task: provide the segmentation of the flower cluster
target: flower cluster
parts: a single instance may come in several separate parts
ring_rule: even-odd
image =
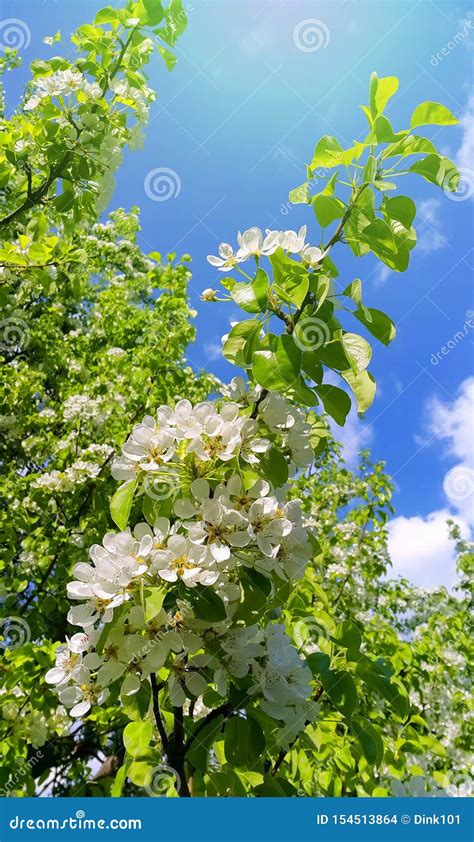
[[[317,247],[305,243],[307,226],[303,225],[298,232],[291,230],[282,231],[266,229],[265,237],[259,228],[253,227],[237,235],[237,239],[239,248],[235,251],[230,244],[224,242],[219,245],[219,256],[208,255],[208,263],[224,272],[230,271],[238,264],[246,261],[251,257],[269,257],[279,248],[290,254],[298,254],[305,263],[310,266],[315,266],[322,262],[325,255],[323,251]]]
[[[102,88],[96,83],[90,83],[80,71],[71,68],[64,70],[58,70],[48,75],[40,76],[36,79],[34,93],[27,101],[24,106],[25,111],[33,110],[38,107],[41,103],[43,99],[53,97],[64,97],[80,91],[88,98],[92,99],[96,99],[102,95]]]
[[[250,465],[258,465],[261,455],[270,451],[275,434],[279,436],[282,449],[291,461],[290,468],[305,467],[312,461],[313,453],[310,442],[311,428],[302,412],[277,393],[268,393],[260,403],[261,390],[258,386],[246,393],[243,377],[236,377],[224,392],[234,398],[219,405],[212,402],[202,402],[193,407],[187,399],[178,401],[174,410],[167,406],[158,407],[156,417],[146,416],[140,424],[135,425],[132,434],[122,448],[122,456],[111,466],[114,479],[129,480],[141,472],[154,473],[160,476],[164,484],[176,485],[185,464],[194,463],[197,477],[204,476],[216,461],[231,463],[239,459]],[[257,407],[256,418],[250,417],[247,410],[252,405]]]
[[[57,650],[57,664],[47,673],[46,681],[56,686],[60,702],[78,717],[106,699],[109,685],[120,679],[122,695],[134,695],[152,673],[166,669],[169,698],[174,706],[202,696],[210,684],[221,695],[226,696],[228,680],[245,681],[249,699],[259,698],[263,711],[282,724],[281,742],[303,728],[311,707],[309,702],[311,673],[281,626],[270,620],[271,598],[279,584],[301,578],[314,549],[299,500],[285,500],[285,487],[273,488],[258,461],[277,445],[293,467],[310,462],[309,426],[302,413],[277,394],[267,394],[262,401],[259,388],[248,390],[238,377],[224,391],[226,399],[193,405],[187,400],[179,400],[174,408],[165,405],[136,425],[111,470],[115,478],[131,483],[152,507],[143,508],[148,518],[119,532],[111,532],[89,550],[90,562],[76,563],[67,591],[72,604],[67,620],[81,629]],[[262,606],[259,624],[244,619],[246,586],[262,577],[268,582],[268,606]],[[220,607],[218,617],[207,615],[210,591]],[[159,493],[160,483],[168,492]]]

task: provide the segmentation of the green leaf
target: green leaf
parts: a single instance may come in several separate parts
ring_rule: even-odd
[[[289,201],[294,204],[303,203],[309,203],[309,185],[306,180],[304,183],[294,188],[289,192],[288,197]]]
[[[361,236],[370,247],[376,254],[388,252],[393,253],[397,253],[397,248],[391,228],[384,220],[377,218],[364,227]]]
[[[445,173],[445,168],[441,156],[437,154],[430,154],[422,159],[416,161],[409,167],[410,171],[419,174],[426,180],[438,186],[443,184]]]
[[[292,400],[307,407],[315,407],[319,402],[316,394],[305,382],[304,378],[300,375],[295,382],[290,388],[288,392]]]
[[[272,591],[272,584],[269,578],[258,572],[250,568],[242,571],[240,578],[240,582],[242,590],[242,597],[238,608],[233,618],[235,620],[243,620],[246,624],[258,621],[261,615],[263,609],[268,608],[268,601]]]
[[[158,50],[164,61],[167,69],[169,71],[173,70],[177,60],[176,56],[169,50],[161,45],[158,45]]]
[[[351,361],[343,344],[340,337],[331,340],[319,348],[316,347],[313,352],[314,356],[321,361],[324,365],[337,371],[344,370],[351,366]]]
[[[383,759],[384,752],[383,741],[379,733],[370,722],[362,717],[352,717],[350,725],[352,731],[358,740],[365,758],[369,764],[379,766]]]
[[[425,101],[416,107],[412,114],[410,124],[411,128],[423,125],[454,125],[458,123],[457,119],[448,108],[436,102],[430,101]]]
[[[334,636],[336,641],[344,647],[353,651],[359,651],[362,641],[361,634],[358,626],[353,622],[349,620],[343,620],[338,626]]]
[[[110,6],[108,6],[98,11],[94,19],[94,24],[113,23],[117,22],[118,20],[117,10]]]
[[[223,353],[224,357],[234,364],[245,367],[251,363],[253,349],[258,346],[258,337],[262,327],[261,322],[255,319],[251,319],[239,323],[233,327],[223,345]]]
[[[166,593],[165,589],[161,587],[146,587],[144,591],[145,605],[145,618],[146,624],[152,620],[158,615],[161,610]]]
[[[306,375],[315,383],[321,383],[323,376],[323,370],[321,362],[312,352],[308,351],[309,352],[303,352],[302,357],[302,368]]]
[[[75,197],[74,191],[69,182],[64,183],[63,192],[57,196],[54,200],[54,205],[56,209],[59,213],[66,213],[74,207]]]
[[[182,4],[181,0],[171,0],[165,11],[166,27],[160,28],[154,31],[170,46],[173,47],[180,35],[185,31],[187,24],[187,17]]]
[[[200,585],[190,588],[184,587],[181,592],[182,597],[185,596],[187,600],[191,603],[196,616],[211,623],[219,622],[227,617],[224,603],[212,588]]]
[[[397,197],[390,198],[384,197],[382,204],[382,212],[389,217],[402,223],[405,228],[409,229],[414,221],[416,214],[416,205],[409,197],[403,196],[395,196]]]
[[[148,749],[153,733],[152,723],[146,720],[141,722],[130,722],[125,728],[123,734],[123,741],[128,754],[132,757],[136,758],[143,754]]]
[[[327,168],[331,168],[343,163],[343,155],[344,151],[337,138],[325,134],[317,143],[310,166],[311,171],[320,167]]]
[[[370,155],[367,160],[364,170],[363,177],[363,182],[373,182],[377,171],[377,163],[376,158],[372,155]]]
[[[359,415],[363,415],[371,406],[375,397],[376,389],[376,384],[372,375],[367,371],[363,370],[354,375],[353,370],[341,371],[341,375],[346,381],[350,387],[356,399],[357,404],[357,408]]]
[[[252,791],[252,794],[256,797],[264,797],[268,798],[279,797],[286,797],[286,793],[282,785],[282,779],[269,776],[267,776],[264,782],[255,787]]]
[[[301,366],[301,352],[290,335],[283,335],[277,337],[272,350],[266,350],[256,351],[253,356],[253,374],[256,382],[270,391],[284,391],[295,383],[299,375]]]
[[[320,652],[316,652],[306,656],[306,663],[315,677],[319,677],[330,672],[330,659],[327,654]]]
[[[448,190],[452,192],[456,190],[459,183],[460,175],[458,170],[451,160],[443,156],[436,154],[430,154],[424,158],[413,163],[409,170],[420,175],[429,182]]]
[[[243,309],[248,312],[254,313],[265,312],[267,308],[268,300],[269,279],[267,273],[263,270],[259,268],[252,283],[235,283],[231,290],[231,295],[234,301]]]
[[[383,112],[388,101],[398,90],[399,82],[398,78],[393,76],[378,78],[376,73],[372,73],[370,78],[369,89],[369,97],[371,114],[374,118]]]
[[[358,706],[358,701],[356,685],[350,673],[344,670],[330,671],[321,674],[321,680],[324,688],[335,707],[347,717],[350,718]]]
[[[151,778],[151,774],[154,768],[154,764],[149,761],[133,761],[130,765],[127,775],[130,780],[137,786],[142,787],[146,786],[149,782]]]
[[[396,329],[394,324],[390,318],[383,312],[373,308],[364,308],[363,312],[361,309],[354,311],[354,316],[362,323],[373,336],[387,346],[396,337]],[[370,318],[366,315],[369,314]]]
[[[129,719],[135,721],[141,721],[145,719],[149,711],[151,699],[151,684],[146,680],[141,683],[140,690],[132,695],[121,695],[121,702],[124,712]]]
[[[205,772],[207,771],[209,758],[209,752],[213,742],[218,739],[224,719],[223,715],[220,714],[203,727],[199,728],[199,721],[193,731],[197,731],[196,736],[186,754],[186,759],[189,764],[196,769]]]
[[[128,769],[130,765],[130,761],[126,761],[120,768],[117,772],[113,783],[111,789],[110,793],[111,797],[121,797],[123,788],[126,778]]]
[[[288,478],[288,464],[286,459],[282,452],[276,447],[272,447],[268,452],[261,454],[259,462],[260,468],[267,480],[276,488],[284,484]]]
[[[358,306],[362,305],[362,284],[360,280],[356,279],[343,290],[343,295],[350,297]]]
[[[315,391],[321,399],[323,403],[325,411],[342,427],[345,423],[346,419],[351,407],[351,400],[347,393],[335,386],[322,384],[315,387]]]
[[[445,172],[442,186],[445,191],[456,192],[460,183],[461,175],[457,167],[451,160],[444,156],[442,156],[442,160]]]
[[[392,143],[400,141],[408,134],[407,131],[398,132],[394,132],[393,128],[387,117],[381,115],[374,120],[373,129],[366,141],[371,144],[376,143]]]
[[[262,729],[256,720],[250,717],[245,719],[239,716],[235,716],[229,719],[225,727],[224,740],[224,749],[227,762],[238,767],[245,767],[254,764],[262,754],[265,749],[265,738]]]
[[[163,19],[164,13],[160,0],[141,0],[145,8],[147,13],[148,23],[151,26],[156,25]]]
[[[366,661],[356,667],[356,673],[369,687],[384,698],[393,708],[398,715],[404,720],[408,715],[409,709],[409,699],[405,691],[398,685],[394,683],[386,676],[380,674],[376,669],[368,667]]]
[[[262,609],[268,606],[268,602],[272,591],[272,584],[268,577],[250,568],[244,569],[240,575],[240,579],[242,591],[242,598],[238,608],[233,618],[235,621],[242,620],[247,623],[258,621],[261,615]]]
[[[333,196],[319,194],[312,199],[313,208],[318,222],[323,228],[329,225],[337,219],[342,218],[346,210],[345,204],[340,200]]]
[[[365,370],[371,361],[372,353],[371,345],[362,337],[356,334],[347,332],[342,334],[341,341],[345,351],[351,361],[354,361],[354,366],[351,365],[354,375],[361,371]]]
[[[287,303],[291,303],[300,308],[307,294],[309,283],[309,279],[308,272],[302,264],[289,257],[279,248],[271,255],[270,260],[273,269],[274,285],[274,289],[280,298]]]
[[[120,486],[114,494],[110,501],[110,512],[113,520],[120,530],[125,530],[127,526],[134,495],[138,482],[138,478],[133,478]]]

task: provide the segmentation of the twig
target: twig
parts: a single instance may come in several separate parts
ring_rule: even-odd
[[[165,753],[168,753],[169,745],[169,741],[164,726],[160,711],[159,702],[159,691],[163,685],[158,685],[155,673],[151,673],[150,678],[152,689],[152,696],[154,717],[160,736]]]

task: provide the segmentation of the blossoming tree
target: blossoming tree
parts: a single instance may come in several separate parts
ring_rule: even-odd
[[[231,299],[250,317],[235,324],[223,343],[223,355],[243,372],[226,387],[178,370],[187,339],[184,267],[163,266],[159,255],[142,256],[134,241],[136,220],[117,212],[105,226],[96,221],[123,147],[133,141],[153,97],[141,70],[154,46],[151,31],[168,66],[174,62],[169,50],[186,24],[182,6],[174,0],[164,12],[157,0],[144,0],[117,11],[107,6],[72,39],[81,53],[73,63],[60,58],[33,64],[34,79],[18,114],[7,123],[10,150],[3,159],[4,213],[0,227],[9,238],[0,251],[8,313],[24,324],[41,318],[66,355],[54,362],[34,327],[25,349],[20,338],[9,341],[5,362],[11,387],[35,404],[19,443],[12,432],[12,486],[21,477],[27,499],[13,502],[23,540],[8,560],[20,594],[9,603],[39,613],[38,624],[28,627],[45,662],[43,596],[54,627],[58,592],[48,593],[51,574],[59,588],[67,575],[68,631],[56,627],[61,644],[45,678],[50,709],[59,703],[83,729],[91,719],[112,731],[107,711],[117,712],[124,745],[110,794],[119,795],[133,785],[156,795],[289,795],[313,789],[294,770],[319,759],[321,711],[330,709],[344,738],[336,761],[345,778],[328,767],[325,794],[376,793],[377,771],[394,742],[403,756],[403,728],[416,728],[400,660],[379,656],[376,638],[365,637],[350,611],[339,617],[342,596],[325,597],[321,573],[327,558],[318,523],[293,492],[305,470],[318,465],[329,438],[323,412],[343,426],[351,406],[350,389],[361,415],[369,410],[377,387],[368,369],[372,352],[368,339],[347,330],[341,320],[348,309],[368,333],[387,346],[396,334],[389,316],[364,304],[361,280],[339,285],[335,247],[348,244],[356,258],[371,253],[395,271],[404,271],[416,242],[414,201],[398,192],[398,179],[410,172],[446,190],[455,190],[459,177],[455,167],[417,127],[456,123],[455,117],[440,103],[422,102],[411,115],[410,128],[396,131],[383,112],[399,84],[394,77],[370,77],[367,137],[344,150],[333,136],[319,140],[304,183],[290,194],[291,201],[308,203],[322,229],[318,242],[308,242],[306,225],[299,232],[247,230],[208,259],[223,276],[223,292],[205,290],[204,300]],[[301,632],[301,609],[326,627],[326,635],[308,650]],[[365,696],[365,686],[385,700],[389,727],[383,730]],[[163,315],[166,347],[157,352],[151,332]],[[155,303],[154,289],[168,285],[172,288]],[[109,514],[103,503],[115,480]],[[14,675],[21,669],[21,649],[16,649]],[[79,390],[76,383],[90,380],[92,388]],[[32,568],[40,556],[40,579]],[[142,353],[128,353],[141,341]],[[35,377],[32,391],[23,378]]]

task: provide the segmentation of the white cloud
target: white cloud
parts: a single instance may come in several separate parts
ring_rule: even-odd
[[[469,377],[461,383],[456,397],[450,402],[441,401],[434,397],[428,404],[429,417],[428,430],[435,440],[444,443],[446,456],[456,457],[456,462],[444,476],[443,486],[449,505],[474,527],[474,377]]]
[[[454,456],[458,459],[471,464],[474,458],[473,446],[474,440],[474,429],[473,425],[474,411],[474,377],[469,377],[460,384],[457,396],[452,402],[444,402],[435,397],[429,402],[428,407],[430,416],[429,423],[429,430],[431,434],[447,443],[447,453]]]
[[[432,252],[443,248],[447,243],[441,232],[441,225],[440,214],[441,202],[437,199],[430,199],[420,201],[417,206],[417,214],[416,218],[417,226],[417,252]]]
[[[459,167],[473,171],[474,153],[474,95],[471,95],[468,101],[465,112],[460,120],[460,125],[463,131],[461,144],[456,156],[456,162]]]
[[[222,353],[222,344],[215,342],[204,343],[204,351],[207,356],[209,362]]]
[[[375,288],[377,288],[384,285],[388,279],[392,276],[393,272],[389,267],[384,264],[381,264],[377,267],[374,284]]]
[[[403,576],[419,586],[430,587],[441,585],[451,586],[455,578],[455,553],[454,544],[449,538],[447,519],[453,517],[447,509],[431,512],[425,517],[417,515],[410,517],[399,516],[390,523],[388,547],[393,566],[389,571],[390,576]],[[459,524],[463,537],[468,537],[469,529],[465,521],[461,518],[455,516],[454,520]]]
[[[424,515],[398,516],[389,525],[389,551],[393,562],[392,575],[401,575],[422,586],[431,587],[442,584],[451,586],[455,578],[455,554],[454,543],[450,541],[446,521],[450,518],[459,524],[463,538],[470,538],[470,528],[474,523],[474,429],[473,425],[474,411],[474,376],[462,381],[455,397],[450,401],[442,401],[435,396],[427,404],[427,420],[425,432],[438,446],[441,457],[456,461],[444,475],[443,486],[446,497],[446,507]],[[425,438],[425,445],[431,439]]]

